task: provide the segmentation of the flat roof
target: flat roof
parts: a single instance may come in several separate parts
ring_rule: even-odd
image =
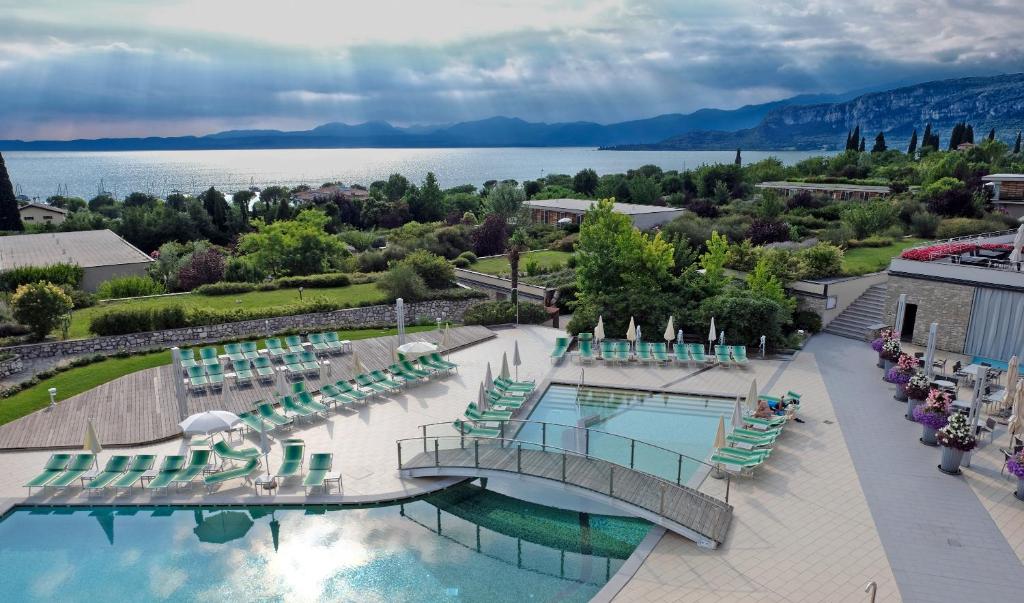
[[[788,181],[769,181],[754,185],[760,188],[784,188],[821,190],[889,193],[891,189],[887,186],[827,183],[792,182]]]
[[[567,199],[547,199],[543,200],[529,200],[525,203],[532,208],[556,210],[568,212],[584,213],[594,205],[595,200]],[[629,215],[680,212],[684,212],[686,209],[663,206],[656,206],[622,203],[615,202],[614,207],[615,212]]]
[[[998,173],[984,176],[981,180],[988,181],[1024,181],[1024,174],[1010,174]]]
[[[69,263],[76,264],[84,268],[101,266],[148,263],[154,260],[110,230],[65,232],[4,236],[0,237],[0,271],[22,266],[43,266],[61,263]]]

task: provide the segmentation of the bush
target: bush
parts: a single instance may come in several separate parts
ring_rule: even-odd
[[[101,283],[97,292],[98,299],[114,299],[166,294],[164,286],[149,277],[137,276],[127,276],[108,280]]]
[[[848,247],[853,248],[877,248],[889,246],[893,244],[893,239],[888,237],[878,236],[872,236],[857,241],[856,239],[848,241]]]
[[[912,232],[917,236],[923,238],[934,238],[941,222],[941,218],[937,215],[922,211],[911,214],[910,221],[910,227]]]
[[[74,309],[82,309],[94,306],[97,303],[98,299],[96,295],[77,289],[72,289],[66,286],[62,288],[66,294],[70,296],[72,300]]]
[[[794,313],[793,320],[793,329],[800,330],[813,334],[821,331],[822,327],[822,320],[819,314],[811,310],[798,310]]]
[[[853,230],[849,225],[842,223],[838,223],[824,230],[821,236],[822,240],[838,246],[846,246],[849,241],[854,238],[855,234]]]
[[[936,232],[938,239],[952,238],[987,232],[993,230],[991,222],[982,219],[960,218],[950,218],[941,220]]]
[[[472,306],[464,313],[464,323],[468,325],[486,325],[516,323],[516,305],[508,301],[497,301],[495,302],[486,302]],[[528,302],[519,302],[518,320],[520,324],[538,324],[548,320],[547,312],[541,304]]]
[[[386,274],[377,281],[377,286],[388,294],[391,299],[402,298],[406,301],[417,301],[426,297],[428,287],[412,265],[399,263],[391,267]]]
[[[466,258],[458,257],[451,261],[452,265],[456,268],[464,269],[468,269],[471,265],[471,264]]]
[[[226,263],[224,273],[224,281],[237,282],[260,283],[266,279],[267,274],[257,266],[254,262],[247,258],[241,257],[230,257]]]
[[[569,252],[570,253],[574,251],[575,246],[579,239],[578,233],[573,233],[562,238],[552,243],[549,247],[549,249],[557,251]]]
[[[769,243],[780,242],[789,240],[790,230],[788,225],[782,222],[764,219],[755,219],[747,230],[745,238],[749,238],[754,245],[763,245]]]
[[[803,249],[796,253],[800,268],[799,271],[802,278],[825,278],[835,276],[842,272],[843,251],[838,247],[829,243],[819,243],[813,246]]]
[[[274,280],[279,288],[296,288],[300,287],[316,289],[317,288],[326,288],[345,287],[350,285],[351,281],[348,275],[344,273],[327,273],[305,276],[300,276],[282,277]]]
[[[955,216],[973,217],[979,214],[979,209],[971,192],[961,180],[951,177],[944,177],[924,187],[920,194],[931,212],[945,216]]]
[[[726,331],[728,338],[734,343],[757,347],[761,335],[765,335],[770,348],[779,347],[783,341],[782,327],[787,321],[788,310],[774,301],[753,295],[745,291],[732,290],[726,293],[706,299],[700,305],[701,324],[707,324],[713,316],[717,326]]]
[[[28,326],[12,322],[0,322],[0,337],[20,337],[29,334],[31,331]]]
[[[60,286],[65,286],[75,289],[79,288],[84,274],[84,269],[74,264],[55,264],[47,266],[29,266],[17,267],[0,273],[0,290],[7,291],[14,291],[22,285],[45,281]]]
[[[478,259],[477,255],[471,251],[463,251],[458,257],[466,260],[469,264],[473,264],[477,263]]]
[[[95,315],[90,322],[89,331],[99,336],[117,335],[166,329],[182,328],[189,326],[185,309],[179,305],[157,308],[140,308],[128,307],[109,310]]]
[[[843,213],[843,221],[849,225],[853,230],[856,238],[863,239],[888,227],[897,220],[898,210],[893,204],[886,201],[876,200],[876,201],[852,203]]]
[[[190,291],[204,284],[214,283],[223,280],[225,268],[225,261],[223,255],[211,248],[194,251],[178,271],[177,278],[178,285],[181,289]]]
[[[357,255],[357,264],[359,271],[367,273],[372,272],[381,272],[387,270],[387,266],[388,262],[383,253],[379,251],[367,251]]]
[[[411,267],[429,289],[445,289],[453,286],[455,279],[452,265],[442,257],[435,255],[423,250],[419,250],[410,254],[399,263]]]
[[[73,307],[72,299],[58,286],[48,282],[36,282],[36,283],[20,285],[10,300],[13,316],[18,322],[28,326],[33,337],[38,340],[44,339],[60,322],[62,317],[70,313]]]
[[[248,282],[239,282],[223,281],[221,282],[203,285],[195,289],[192,293],[209,296],[234,295],[256,291],[258,286],[257,284]],[[264,291],[270,289],[260,289]],[[274,289],[277,288],[275,284]]]

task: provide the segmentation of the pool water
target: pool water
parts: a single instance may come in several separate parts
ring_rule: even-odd
[[[524,502],[464,484],[405,504],[358,508],[300,507],[237,507],[227,508],[141,507],[17,508],[0,522],[0,596],[5,601],[150,601],[154,600],[295,601],[587,601],[609,580],[648,532],[651,524],[637,519],[582,514]]]
[[[580,441],[582,431],[549,425],[542,434],[540,425],[528,424],[523,427],[515,439],[546,444],[578,452],[585,445],[590,455],[628,465],[631,457],[636,468],[676,481],[687,483],[703,466],[692,459],[705,460],[711,454],[720,416],[724,417],[728,425],[735,402],[719,399],[708,399],[685,395],[590,387],[553,384],[546,390],[529,416],[530,422],[545,422],[587,428],[638,440],[654,446],[635,445],[631,448],[628,440],[592,433],[585,444]],[[677,455],[654,447],[660,447],[686,456],[680,464]]]

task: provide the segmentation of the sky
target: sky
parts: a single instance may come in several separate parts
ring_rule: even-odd
[[[954,77],[1024,72],[1024,10],[1020,0],[404,0],[246,0],[0,0],[0,139],[53,139],[201,134],[236,128],[305,129],[321,123],[384,120],[397,125],[449,123],[502,115],[534,121],[594,121],[605,123],[709,107],[732,108],[807,93],[836,92]]]

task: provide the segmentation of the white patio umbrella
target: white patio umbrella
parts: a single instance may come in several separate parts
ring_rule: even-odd
[[[636,328],[634,320],[632,316],[631,316],[629,324],[626,333],[625,337],[631,344],[636,341]]]
[[[486,370],[484,384],[485,389],[488,391],[492,390],[494,386],[491,368],[489,362],[488,362],[486,366]]]
[[[87,423],[84,436],[83,449],[88,451],[97,456],[102,450],[101,444],[93,426],[91,419],[87,419]],[[95,463],[98,469],[98,459],[95,459]]]
[[[929,335],[924,362],[926,375],[930,378],[933,374],[933,363],[936,343],[938,323],[934,322],[930,324]]]
[[[748,407],[752,412],[756,411],[757,407],[758,399],[758,389],[756,379],[753,379],[750,386],[747,397],[746,402]]]
[[[441,348],[447,351],[450,345],[449,341],[450,337],[449,333],[450,325],[446,322],[445,326],[441,341]]]
[[[709,345],[708,350],[710,354],[717,336],[717,331],[716,329],[714,317],[711,318],[709,333],[708,336]]]
[[[734,428],[741,428],[744,426],[743,415],[739,396],[736,396],[733,412],[731,418],[731,423]]]
[[[726,443],[725,424],[724,417],[720,416],[719,419],[714,445],[715,449],[720,449],[725,447]]]
[[[365,367],[362,363],[357,352],[353,352],[352,359],[353,367],[353,371],[356,375],[365,373],[366,371]]]
[[[276,392],[279,396],[283,396],[287,394],[287,384],[285,372],[284,370],[279,368],[277,371],[276,382]]]
[[[603,322],[603,316],[599,316],[599,319],[594,329],[594,340],[599,341],[605,339],[605,332]]]
[[[426,354],[432,353],[437,351],[437,346],[425,341],[414,341],[398,346],[397,351],[408,357],[412,356],[417,357]]]
[[[675,331],[673,318],[674,317],[670,316],[665,330],[663,334],[663,338],[667,344],[671,342],[675,336]]]
[[[1022,410],[1024,410],[1024,382],[1018,382],[1013,394],[1013,409],[1008,422],[1007,428],[1009,439],[1008,449],[1012,449],[1015,434],[1019,432],[1024,425],[1024,417],[1022,417]],[[1007,396],[1012,395],[1008,389]]]
[[[400,345],[405,343],[405,315],[404,302],[402,298],[396,298],[396,317],[398,342]]]
[[[483,381],[481,382],[479,387],[477,404],[481,412],[488,409],[487,397]]]
[[[1018,229],[1013,241],[1013,248],[1008,258],[1011,263],[1022,262],[1022,247],[1024,247],[1024,224],[1021,224]]]
[[[179,424],[182,430],[185,435],[207,435],[227,430],[236,426],[240,421],[239,417],[231,412],[215,410],[216,411],[208,411],[191,415]]]
[[[514,342],[513,358],[512,362],[515,369],[516,376],[516,380],[518,380],[518,368],[521,364],[521,360],[519,352],[518,342],[516,339]]]
[[[501,370],[499,374],[501,378],[507,380],[510,378],[510,374],[507,356],[507,354],[503,351]]]

